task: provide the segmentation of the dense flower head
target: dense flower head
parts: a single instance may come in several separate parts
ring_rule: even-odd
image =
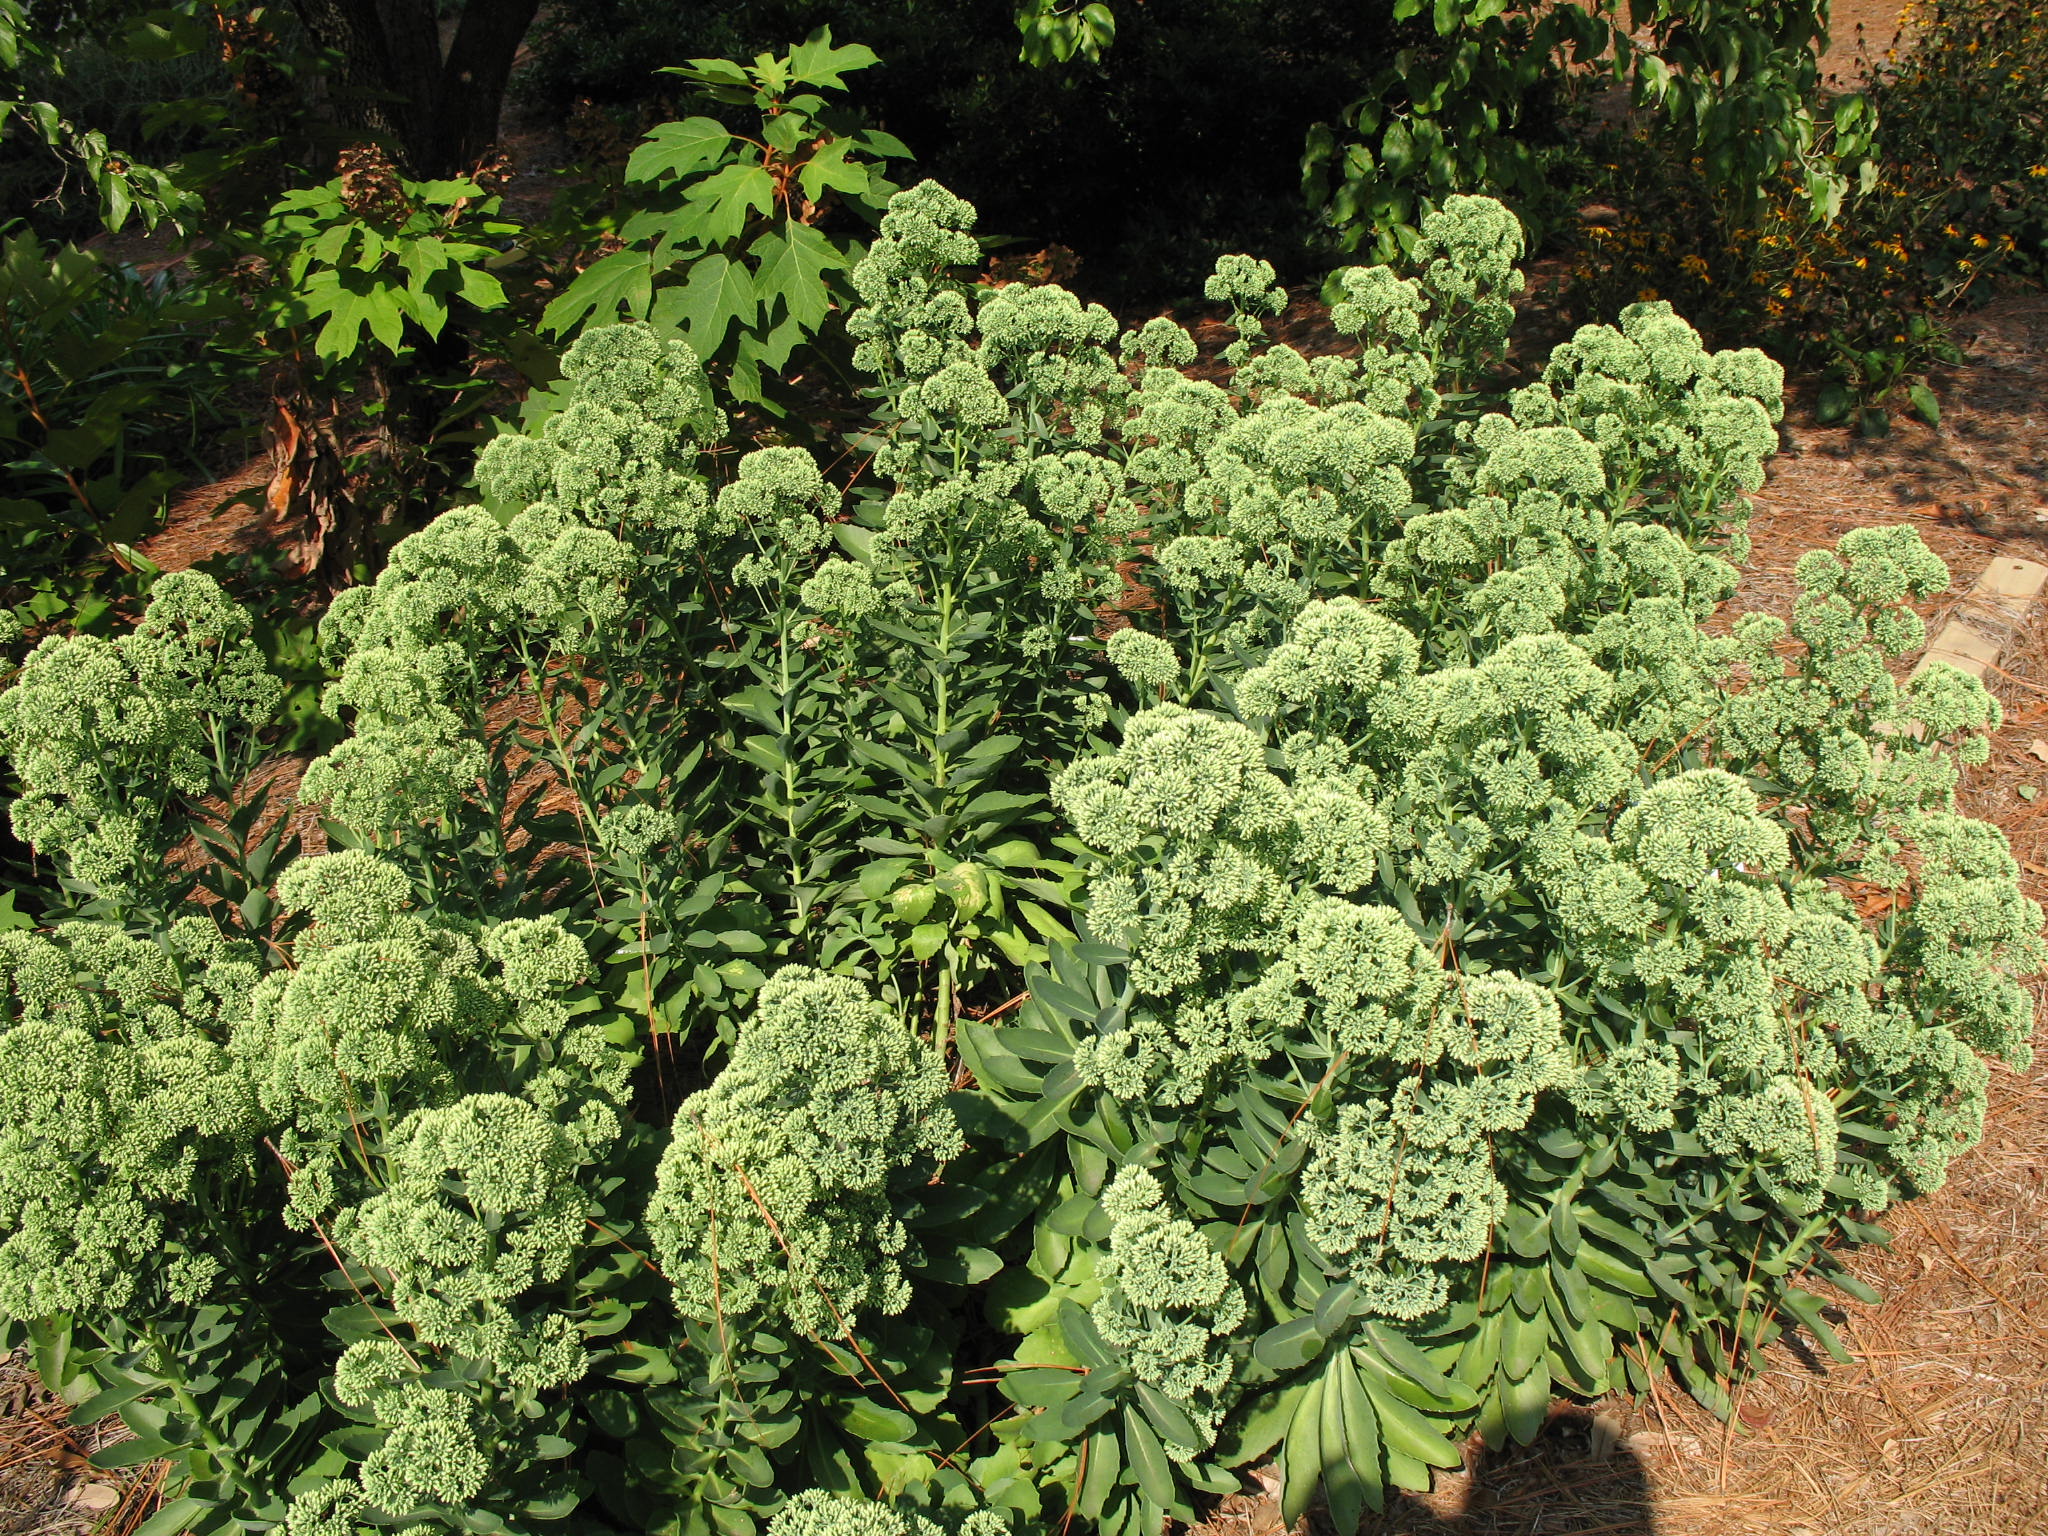
[[[405,1513],[424,1503],[463,1507],[484,1489],[493,1468],[482,1441],[478,1414],[472,1400],[461,1392],[414,1383],[400,1389],[379,1403],[379,1423],[386,1432],[384,1442],[364,1459],[358,1470],[364,1503],[389,1515]]]
[[[248,1013],[233,1033],[231,1048],[255,1081],[261,1102],[277,1117],[324,1116],[370,1094],[401,1086],[430,1098],[447,1090],[448,1071],[443,1052],[456,1050],[510,1016],[512,1001],[481,974],[483,955],[469,934],[406,911],[411,885],[387,863],[357,849],[300,861],[281,883],[280,897],[288,906],[304,902],[315,918],[293,970],[271,973],[255,988]]]
[[[1090,1313],[1104,1341],[1121,1353],[1131,1374],[1171,1398],[1205,1437],[1212,1442],[1234,1371],[1229,1345],[1248,1310],[1222,1258],[1194,1225],[1173,1213],[1157,1179],[1141,1167],[1126,1166],[1103,1191],[1102,1205],[1111,1222],[1107,1253],[1096,1266],[1103,1288]],[[1192,1456],[1208,1446],[1168,1444],[1175,1456]]]
[[[1162,637],[1130,626],[1112,633],[1106,644],[1106,654],[1112,666],[1143,695],[1156,689],[1165,690],[1173,688],[1180,679],[1181,665],[1170,643]]]
[[[1192,363],[1198,354],[1196,344],[1186,329],[1165,316],[1154,316],[1137,329],[1123,332],[1118,339],[1118,349],[1126,360],[1136,358],[1144,367],[1177,370]]]
[[[1000,1515],[981,1509],[941,1522],[915,1510],[903,1510],[855,1495],[810,1489],[787,1498],[767,1525],[767,1536],[1007,1536],[1008,1528]]]
[[[1395,1318],[1420,1318],[1440,1308],[1448,1292],[1447,1266],[1482,1256],[1493,1227],[1505,1211],[1506,1193],[1493,1174],[1485,1140],[1460,1126],[1457,1102],[1398,1092],[1389,1098],[1344,1104],[1333,1127],[1322,1136],[1302,1176],[1301,1200],[1310,1239],[1360,1286],[1362,1302],[1371,1310]]]
[[[418,1110],[394,1127],[386,1143],[386,1178],[379,1193],[337,1215],[330,1227],[332,1239],[387,1274],[391,1304],[425,1342],[493,1363],[507,1380],[535,1389],[559,1386],[583,1373],[586,1358],[565,1317],[522,1318],[517,1305],[524,1293],[562,1277],[582,1232],[586,1199],[576,1181],[582,1148],[535,1104],[504,1094],[471,1094],[442,1108]]]
[[[1060,286],[1013,283],[985,291],[976,320],[982,340],[977,354],[983,367],[1008,377],[1034,397],[1041,409],[1061,411],[1076,442],[1093,442],[1120,411],[1129,386],[1110,347],[1118,332],[1114,317],[1100,305],[1087,305]]]
[[[800,599],[805,606],[841,623],[863,619],[880,611],[886,602],[871,569],[867,564],[836,558],[825,561],[800,587]]]
[[[1342,334],[1365,334],[1372,340],[1389,342],[1412,341],[1421,338],[1422,318],[1429,304],[1417,279],[1400,277],[1390,266],[1352,267],[1337,274],[1343,298],[1331,308],[1332,326]]]
[[[976,263],[981,249],[971,234],[977,216],[972,206],[929,179],[892,195],[877,238],[851,272],[851,282],[862,303],[847,319],[848,333],[856,341],[855,364],[883,378],[922,378],[965,355],[974,319],[960,285],[946,276],[946,269]]]
[[[961,1149],[959,1133],[945,1106],[946,1076],[935,1054],[856,981],[791,965],[769,979],[719,1078],[680,1107],[647,1214],[648,1231],[684,1314],[704,1320],[750,1318],[834,1337],[861,1316],[898,1313],[910,1297],[902,1269],[912,1245],[888,1198],[894,1175],[920,1160],[949,1158]]]
[[[160,885],[170,835],[164,817],[174,798],[204,795],[223,766],[214,760],[216,732],[253,733],[275,710],[284,692],[251,640],[251,622],[210,577],[190,570],[162,576],[135,630],[113,639],[84,635],[46,637],[25,659],[12,686],[0,694],[0,746],[21,778],[24,793],[12,806],[13,829],[24,842],[64,861],[74,876],[115,899],[129,900]]]
[[[532,434],[500,433],[479,454],[477,480],[487,496],[518,511],[541,507],[643,547],[672,554],[688,548],[714,529],[696,459],[703,448],[724,435],[724,416],[714,407],[700,361],[684,341],[660,337],[644,325],[595,326],[578,337],[562,358],[567,403]]]
[[[1902,1191],[1932,1188],[1981,1132],[1986,1077],[1979,1051],[2026,1060],[2034,1004],[2018,979],[2048,966],[2039,909],[2023,897],[2001,836],[1952,812],[1955,762],[1998,716],[1979,684],[1935,667],[1899,687],[1884,654],[1912,633],[1905,605],[1946,586],[1946,572],[1910,530],[1871,530],[1803,563],[1793,624],[1752,615],[1717,637],[1698,626],[1728,589],[1729,569],[1665,527],[1615,518],[1598,502],[1611,471],[1594,442],[1556,422],[1495,419],[1472,434],[1502,478],[1460,510],[1408,519],[1409,561],[1517,559],[1471,589],[1552,583],[1574,606],[1537,615],[1590,632],[1470,633],[1472,663],[1394,618],[1428,600],[1419,586],[1395,604],[1310,600],[1229,693],[1244,726],[1169,705],[1130,717],[1121,744],[1069,766],[1054,793],[1091,855],[1086,893],[1091,931],[1124,948],[1136,1001],[1119,1027],[1082,1038],[1072,1057],[1079,1080],[1141,1114],[1214,1101],[1247,1071],[1328,1077],[1336,1116],[1298,1131],[1313,1147],[1297,1193],[1314,1244],[1357,1285],[1362,1308],[1399,1319],[1436,1314],[1505,1211],[1518,1142],[1550,1102],[1595,1135],[1684,1138],[1673,1176],[1701,1191],[1746,1187],[1795,1220],[1847,1199],[1877,1210]],[[1500,943],[1499,914],[1525,901],[1533,928],[1601,991],[1607,1013],[1567,1011],[1550,978],[1452,958],[1458,921]],[[1624,333],[1580,339],[1618,371],[1699,391],[1713,382],[1713,361],[1672,317],[1650,313]],[[1910,890],[1879,939],[1828,881],[1842,871]],[[1592,556],[1544,564],[1549,538],[1591,542]],[[1729,376],[1768,387],[1747,364]]]
[[[479,455],[478,480],[489,506],[456,506],[397,544],[374,584],[341,593],[320,626],[322,653],[340,669],[322,701],[353,733],[308,767],[301,784],[302,799],[326,806],[335,819],[373,835],[421,826],[449,826],[478,795],[492,760],[485,718],[498,682],[518,659],[569,654],[600,660],[631,644],[651,604],[665,600],[676,570],[733,530],[752,493],[770,491],[757,467],[738,496],[714,505],[697,464],[705,444],[723,432],[723,416],[711,406],[702,368],[688,346],[635,324],[587,330],[565,354],[565,401],[533,430],[499,433]],[[815,548],[823,494],[813,468],[808,533]]]
[[[29,1320],[73,1311],[95,1317],[170,1300],[196,1303],[211,1291],[222,1268],[203,1214],[209,1203],[245,1198],[253,1173],[249,1144],[270,1125],[244,1072],[219,1041],[247,1001],[258,973],[250,946],[228,942],[204,919],[182,925],[162,943],[85,923],[66,924],[53,934],[0,934],[0,1307],[0,1316]]]

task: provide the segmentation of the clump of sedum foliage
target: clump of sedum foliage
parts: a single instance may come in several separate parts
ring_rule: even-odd
[[[1321,1490],[1339,1527],[1458,1459],[1461,1437],[1533,1438],[1552,1399],[1678,1378],[1716,1408],[1763,1344],[1795,1325],[1838,1352],[1821,1300],[1888,1205],[1937,1187],[1981,1131],[1988,1057],[2026,1060],[2042,925],[2000,833],[1954,812],[1954,787],[2000,716],[1979,684],[1945,668],[1894,680],[1948,574],[1909,529],[1859,531],[1802,561],[1793,613],[1706,624],[1731,593],[1779,411],[1780,373],[1756,351],[1714,352],[1661,304],[1583,330],[1517,388],[1500,382],[1521,234],[1495,203],[1456,198],[1425,224],[1412,264],[1342,273],[1344,352],[1308,358],[1267,338],[1283,297],[1263,262],[1226,260],[1210,288],[1236,332],[1217,367],[1167,318],[1130,330],[1057,287],[967,288],[973,210],[930,183],[898,195],[857,271],[851,329],[876,402],[852,494],[803,451],[768,447],[712,471],[724,424],[688,347],[643,325],[587,332],[552,403],[482,455],[478,499],[412,537],[323,624],[344,740],[304,773],[326,851],[307,852],[249,780],[278,698],[237,611],[200,575],[165,578],[132,636],[42,642],[0,698],[0,738],[26,789],[15,822],[63,879],[51,928],[0,936],[0,1313],[85,1417],[118,1409],[137,1432],[101,1460],[172,1460],[162,1532],[610,1531],[818,1536],[991,1536],[1066,1523],[1147,1534],[1277,1455],[1290,1517]]]

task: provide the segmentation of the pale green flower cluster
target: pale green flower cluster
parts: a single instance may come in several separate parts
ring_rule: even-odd
[[[1668,310],[1638,305],[1619,329],[1589,331],[1559,349],[1544,382],[1516,395],[1515,409],[1472,420],[1444,416],[1446,379],[1474,379],[1499,356],[1519,289],[1522,234],[1512,214],[1488,198],[1457,198],[1425,219],[1409,276],[1383,266],[1343,272],[1336,322],[1367,341],[1359,358],[1309,357],[1265,342],[1266,320],[1285,305],[1267,264],[1239,256],[1220,260],[1207,295],[1229,305],[1239,338],[1223,355],[1235,371],[1228,388],[1180,372],[1197,355],[1192,337],[1163,316],[1117,339],[1122,369],[1110,357],[1110,320],[1059,289],[1013,284],[983,293],[978,312],[944,269],[964,259],[972,210],[928,183],[896,198],[902,233],[881,239],[865,265],[855,329],[891,387],[896,417],[876,439],[875,469],[897,485],[884,513],[877,561],[972,549],[982,570],[1061,562],[1060,541],[1075,534],[1100,568],[1126,563],[1142,542],[1163,582],[1186,593],[1185,625],[1210,629],[1180,654],[1192,681],[1263,648],[1317,590],[1365,588],[1439,651],[1478,655],[1516,636],[1584,632],[1640,601],[1667,600],[1696,621],[1732,590],[1734,567],[1696,544],[1747,517],[1740,495],[1775,444],[1777,375],[1753,353],[1710,354]],[[1663,502],[1691,495],[1697,504],[1667,527]],[[1448,456],[1419,449],[1423,437],[1456,445]],[[898,573],[875,567],[879,588]]]
[[[766,982],[725,1066],[711,1086],[686,1100],[677,1114],[646,1218],[647,1230],[683,1313],[708,1324],[785,1324],[806,1333],[836,1338],[862,1318],[900,1312],[910,1299],[903,1265],[915,1261],[914,1245],[890,1201],[892,1182],[904,1168],[957,1156],[962,1138],[944,1101],[949,1085],[938,1056],[854,979],[791,965]]]
[[[162,576],[135,631],[111,640],[89,635],[48,636],[27,656],[13,685],[0,695],[0,746],[25,788],[11,812],[14,831],[24,842],[64,862],[71,874],[105,896],[125,903],[161,883],[170,838],[164,815],[174,798],[198,799],[231,771],[223,741],[250,735],[275,711],[283,692],[251,638],[252,620],[211,578],[191,570]]]
[[[1181,664],[1170,643],[1162,637],[1130,627],[1115,631],[1105,644],[1106,654],[1112,666],[1137,690],[1142,698],[1161,690],[1173,688],[1181,677]]]
[[[1758,1092],[1726,1092],[1702,1103],[1697,1120],[1698,1135],[1709,1150],[1753,1167],[1762,1188],[1789,1208],[1804,1213],[1820,1207],[1826,1182],[1836,1173],[1837,1122],[1832,1100],[1807,1077],[1773,1076]]]
[[[1307,559],[1337,549],[1361,550],[1363,542],[1381,536],[1387,524],[1407,510],[1414,498],[1407,471],[1415,455],[1415,432],[1408,423],[1377,413],[1356,400],[1322,408],[1291,394],[1273,394],[1258,402],[1205,446],[1200,473],[1184,493],[1191,504],[1215,508],[1222,528],[1248,551],[1287,545]]]
[[[1666,600],[1684,614],[1689,629],[1733,591],[1736,570],[1727,561],[1690,545],[1669,526],[1627,520],[1628,497],[1617,497],[1598,444],[1568,425],[1527,425],[1505,415],[1481,417],[1470,435],[1475,454],[1472,482],[1461,504],[1410,516],[1372,576],[1372,590],[1411,613],[1444,614],[1455,631],[1461,609],[1480,616],[1473,632],[1503,638],[1554,631],[1583,633],[1647,600]]]
[[[1419,357],[1428,365],[1426,375],[1409,382],[1429,410],[1437,401],[1432,385],[1444,371],[1468,382],[1501,357],[1514,317],[1514,298],[1526,284],[1515,264],[1525,251],[1520,223],[1506,207],[1492,198],[1458,195],[1423,217],[1412,257],[1415,275],[1405,279],[1386,266],[1345,269],[1336,278],[1342,297],[1331,308],[1332,325],[1341,333],[1360,335],[1366,344],[1365,375],[1393,378],[1405,373],[1399,360]]]
[[[1167,1450],[1177,1460],[1208,1450],[1227,1402],[1235,1367],[1230,1343],[1248,1313],[1246,1303],[1223,1260],[1194,1224],[1174,1214],[1156,1177],[1138,1166],[1126,1166],[1102,1193],[1102,1209],[1111,1221],[1107,1252],[1096,1267],[1103,1289],[1090,1311],[1102,1339],[1120,1353],[1131,1375],[1171,1398],[1203,1436],[1202,1444],[1167,1443]]]
[[[323,649],[341,668],[323,703],[328,712],[351,722],[353,734],[308,768],[300,792],[351,825],[374,833],[450,819],[490,767],[482,716],[490,680],[478,671],[506,650],[602,654],[629,619],[636,579],[662,575],[734,525],[736,509],[713,505],[695,466],[703,445],[724,431],[696,358],[682,342],[660,339],[643,326],[621,325],[588,330],[564,355],[568,403],[534,434],[500,434],[479,457],[477,476],[489,500],[514,510],[505,524],[482,506],[456,507],[397,545],[375,583],[341,593],[320,624]]]
[[[1776,425],[1782,415],[1783,373],[1779,365],[1754,348],[1709,353],[1696,331],[1661,300],[1624,308],[1617,325],[1587,325],[1554,350],[1541,380],[1513,394],[1510,403],[1514,419],[1525,426],[1567,426],[1597,444],[1620,511],[1637,494],[1649,494],[1677,531],[1691,536],[1727,520],[1739,526],[1748,510],[1733,493],[1757,490],[1763,483],[1765,462],[1778,448]]]
[[[1229,305],[1237,340],[1221,351],[1222,361],[1235,366],[1248,360],[1255,345],[1264,340],[1264,320],[1283,312],[1287,303],[1285,291],[1277,285],[1275,270],[1269,262],[1249,256],[1233,254],[1220,257],[1212,274],[1205,282],[1205,298]]]
[[[287,908],[311,912],[314,922],[297,944],[294,968],[269,973],[253,992],[249,1012],[230,1042],[269,1113],[320,1130],[387,1096],[400,1103],[428,1102],[454,1094],[449,1056],[494,1030],[510,1012],[504,994],[485,981],[482,952],[471,934],[407,910],[412,885],[394,865],[354,850],[296,862],[279,883],[278,897]]]
[[[1527,1125],[1540,1095],[1574,1080],[1556,1001],[1536,985],[1503,974],[1468,978],[1445,968],[1398,909],[1366,899],[1397,833],[1371,771],[1340,745],[1297,734],[1282,751],[1285,773],[1270,770],[1259,738],[1245,726],[1165,704],[1132,717],[1116,754],[1081,760],[1056,782],[1053,796],[1100,859],[1087,893],[1092,930],[1129,950],[1132,980],[1149,1002],[1118,1032],[1082,1041],[1073,1058],[1082,1079],[1122,1099],[1183,1106],[1216,1097],[1240,1074],[1288,1056],[1355,1061],[1346,1093],[1376,1096],[1350,1105],[1334,1139],[1318,1151],[1303,1206],[1318,1213],[1312,1234],[1338,1264],[1354,1263],[1367,1305],[1394,1315],[1420,1316],[1443,1299],[1446,1264],[1481,1252],[1500,1196],[1489,1172],[1492,1138]],[[1414,641],[1359,604],[1312,605],[1297,624],[1294,656],[1274,662],[1265,682],[1278,695],[1384,682],[1395,688],[1414,683]],[[1406,1165],[1416,1188],[1394,1206],[1394,1226],[1366,1245],[1361,1223],[1384,1226],[1391,1196],[1375,1146],[1397,1162],[1401,1145],[1429,1149]]]
[[[1814,832],[1823,842],[1848,846],[1863,838],[1869,847],[1858,873],[1879,883],[1898,884],[1905,873],[1891,858],[1898,846],[1887,817],[1952,805],[1959,764],[1983,762],[2003,712],[1979,681],[1947,665],[1933,666],[1901,687],[1888,663],[1924,643],[1925,626],[1908,604],[1946,589],[1948,571],[1910,528],[1858,529],[1840,540],[1837,555],[1818,550],[1802,558],[1796,570],[1802,586],[1788,631],[1800,648],[1790,666],[1776,654],[1788,626],[1773,617],[1749,616],[1737,628],[1751,675],[1751,685],[1728,702],[1720,728],[1733,753],[1766,765],[1776,781],[1814,791]],[[1889,733],[1881,754],[1873,732]]]
[[[561,1386],[582,1376],[588,1362],[579,1337],[567,1316],[550,1309],[528,1316],[516,1304],[524,1293],[562,1278],[581,1238],[586,1198],[577,1180],[587,1149],[533,1102],[501,1093],[468,1095],[442,1108],[417,1110],[394,1126],[384,1145],[385,1180],[378,1194],[336,1215],[329,1232],[336,1243],[385,1273],[390,1302],[426,1344],[492,1365],[499,1380],[534,1391]]]
[[[1998,717],[1982,688],[1934,668],[1908,690],[1893,684],[1885,660],[1923,637],[1905,602],[1946,586],[1946,572],[1910,530],[1868,530],[1803,563],[1789,660],[1772,649],[1784,626],[1747,619],[1724,641],[1704,636],[1686,599],[1655,596],[1580,640],[1546,632],[1510,637],[1474,665],[1428,665],[1414,633],[1350,597],[1310,602],[1233,691],[1238,712],[1274,733],[1167,704],[1132,716],[1114,753],[1080,759],[1055,782],[1054,798],[1096,856],[1086,896],[1093,931],[1125,948],[1140,1004],[1116,1033],[1082,1040],[1073,1057],[1082,1080],[1125,1100],[1191,1105],[1275,1058],[1354,1061],[1302,1186],[1313,1239],[1358,1281],[1371,1306],[1412,1318],[1441,1304],[1448,1267],[1482,1254],[1503,1201],[1498,1141],[1529,1125],[1541,1095],[1555,1094],[1583,1117],[1648,1137],[1678,1129],[1787,1210],[1806,1214],[1849,1186],[1866,1207],[1936,1183],[1981,1127],[1985,1052],[2025,1060],[2034,1004],[2019,978],[2048,966],[2040,910],[2019,892],[2016,867],[1997,829],[1953,815],[1954,760]],[[1549,986],[1499,970],[1473,975],[1417,936],[1426,919],[1452,913],[1483,934],[1501,910],[1528,911],[1566,965],[1635,1024],[1567,1029]],[[1904,860],[1914,897],[1879,942],[1826,879]],[[1867,1094],[1890,1106],[1884,1136],[1841,1142],[1837,1107]],[[1532,447],[1518,476],[1553,491],[1589,448],[1578,439],[1554,459]],[[1881,726],[1921,726],[1875,753]]]
[[[767,1526],[767,1536],[1007,1536],[1008,1528],[1000,1515],[981,1509],[941,1523],[922,1513],[896,1509],[887,1504],[852,1495],[812,1489],[797,1494],[785,1501]]]
[[[249,1081],[219,1039],[245,1015],[258,973],[253,947],[224,939],[208,918],[182,919],[160,942],[97,924],[68,924],[50,934],[0,933],[0,1317],[33,1319],[71,1313],[100,1317],[171,1300],[196,1303],[213,1291],[224,1262],[204,1213],[223,1201],[242,1201],[253,1172],[251,1144],[270,1124]]]
[[[885,600],[869,566],[842,559],[824,561],[799,589],[802,604],[839,623],[853,622],[871,616],[883,608]]]
[[[298,940],[292,969],[274,971],[255,984],[228,1044],[268,1115],[291,1128],[279,1144],[295,1165],[286,1220],[302,1228],[322,1218],[345,1197],[359,1116],[449,1107],[459,1099],[458,1086],[504,1045],[538,1047],[539,1061],[522,1077],[518,1110],[498,1109],[525,1125],[542,1116],[580,1161],[597,1156],[617,1137],[628,1063],[596,1024],[576,1024],[564,997],[587,975],[588,953],[557,917],[512,920],[480,932],[410,910],[412,885],[396,867],[365,852],[354,850],[297,861],[279,882],[279,900],[314,919]]]
[[[356,1482],[331,1480],[319,1483],[292,1499],[283,1525],[289,1536],[355,1536],[363,1527],[385,1525],[426,1505],[463,1513],[487,1487],[494,1468],[477,1402],[461,1391],[418,1380],[419,1367],[395,1341],[381,1340],[352,1346],[335,1378],[336,1396],[349,1405],[369,1410],[384,1439],[356,1467]]]
[[[980,247],[971,234],[977,214],[972,206],[931,180],[893,195],[876,239],[850,275],[863,306],[848,316],[848,334],[858,343],[853,360],[858,367],[885,380],[926,378],[965,355],[974,319],[964,294],[944,276],[947,268],[971,265],[980,259]]]
[[[1099,304],[1086,305],[1060,286],[1013,283],[985,291],[977,317],[979,362],[992,373],[1000,372],[1024,387],[1039,412],[1061,412],[1067,432],[1078,446],[1100,442],[1108,426],[1121,419],[1128,385],[1111,346],[1118,334],[1114,317]]]
[[[683,341],[658,337],[644,326],[617,325],[588,329],[565,353],[561,364],[570,402],[533,433],[500,433],[478,455],[477,477],[486,497],[565,530],[577,524],[605,532],[646,555],[675,559],[696,547],[718,530],[696,462],[702,450],[722,440],[727,422],[715,407],[699,360]],[[533,595],[544,614],[548,606],[544,581],[538,581]],[[564,550],[554,562],[566,568],[574,555]]]

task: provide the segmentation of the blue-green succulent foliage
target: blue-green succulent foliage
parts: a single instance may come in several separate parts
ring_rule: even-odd
[[[2042,922],[2000,833],[1955,811],[1955,787],[2001,717],[1979,683],[1942,666],[1897,680],[1948,573],[1908,529],[1863,529],[1801,562],[1791,615],[1723,618],[1779,417],[1782,375],[1754,350],[1715,352],[1662,304],[1583,329],[1520,382],[1503,375],[1522,233],[1497,203],[1456,197],[1424,222],[1410,263],[1340,273],[1332,321],[1356,346],[1312,358],[1267,338],[1286,299],[1261,261],[1227,259],[1209,287],[1235,336],[1214,366],[1169,318],[1130,329],[1057,287],[968,287],[974,210],[930,183],[893,198],[844,317],[876,402],[849,472],[785,446],[718,460],[725,424],[689,347],[642,324],[588,330],[568,352],[563,389],[480,455],[478,498],[408,539],[322,623],[342,738],[299,783],[328,851],[308,854],[249,789],[278,696],[242,615],[201,575],[166,577],[131,635],[42,642],[0,697],[0,740],[24,786],[14,826],[64,877],[47,929],[0,934],[0,1309],[71,1396],[129,1416],[137,1453],[172,1457],[184,1529],[342,1536],[388,1528],[985,1536],[1078,1520],[1139,1536],[1277,1454],[1292,1514],[1320,1487],[1338,1524],[1456,1460],[1463,1435],[1531,1438],[1554,1395],[1643,1386],[1666,1368],[1714,1406],[1760,1345],[1795,1322],[1836,1348],[1807,1275],[1851,1285],[1830,1246],[1879,1238],[1875,1213],[1937,1186],[1982,1131],[1989,1058],[2026,1060]]]

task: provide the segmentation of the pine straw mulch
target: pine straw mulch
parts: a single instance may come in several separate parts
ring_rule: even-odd
[[[86,1471],[88,1455],[129,1436],[117,1417],[110,1417],[92,1426],[68,1425],[69,1404],[44,1390],[24,1352],[0,1357],[0,1536],[124,1536],[138,1527],[159,1504],[167,1463],[154,1463],[113,1471]]]

